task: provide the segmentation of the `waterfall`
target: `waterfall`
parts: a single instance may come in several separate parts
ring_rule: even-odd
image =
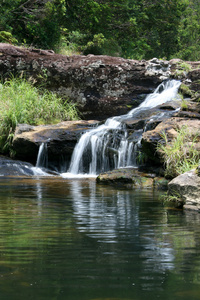
[[[41,143],[40,147],[39,148],[37,159],[36,166],[36,168],[47,168],[48,166],[48,156],[47,143]]]
[[[136,161],[134,152],[135,146],[134,142],[128,140],[128,133],[124,121],[131,118],[140,112],[145,111],[172,100],[176,97],[179,87],[181,83],[176,80],[171,80],[161,83],[154,92],[146,97],[144,101],[136,108],[133,109],[127,114],[110,118],[106,120],[105,124],[99,126],[84,133],[75,147],[68,172],[61,175],[64,177],[72,176],[77,174],[82,175],[87,174],[91,176],[95,176],[102,172],[116,168],[134,166]]]

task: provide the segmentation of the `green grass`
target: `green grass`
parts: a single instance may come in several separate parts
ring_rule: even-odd
[[[188,110],[188,104],[187,100],[183,99],[182,100],[181,105],[181,109],[184,110]]]
[[[197,167],[199,163],[200,153],[195,147],[195,143],[199,140],[197,138],[197,134],[191,133],[189,129],[185,126],[184,126],[177,131],[177,137],[170,142],[168,142],[168,138],[166,133],[164,131],[161,135],[162,140],[158,145],[158,149],[162,154],[164,160],[165,170],[165,178],[173,178],[188,171]]]
[[[33,125],[56,123],[67,120],[74,120],[78,119],[78,113],[75,105],[67,101],[64,102],[61,98],[57,97],[54,93],[47,91],[43,91],[38,88],[34,87],[31,83],[23,79],[15,78],[7,81],[3,84],[0,84],[0,151],[3,152],[8,150],[11,145],[14,132],[17,124],[22,123]]]

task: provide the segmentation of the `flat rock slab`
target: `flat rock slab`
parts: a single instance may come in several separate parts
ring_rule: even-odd
[[[16,128],[13,141],[13,149],[15,152],[15,158],[23,160],[32,162],[36,162],[37,157],[38,153],[39,147],[42,143],[47,143],[48,151],[48,156],[50,160],[54,160],[59,158],[63,155],[71,157],[71,155],[76,144],[82,133],[90,129],[98,124],[98,121],[93,120],[87,121],[79,120],[81,121],[70,121],[62,122],[58,124],[54,125],[50,125],[32,126],[25,124],[19,124]]]
[[[158,178],[155,174],[151,174],[140,172],[135,168],[119,168],[121,169],[117,169],[103,173],[100,174],[97,178],[97,183],[102,184],[112,184],[120,186],[127,186],[131,188],[157,188],[159,189],[164,187],[166,188],[168,181],[162,178]]]

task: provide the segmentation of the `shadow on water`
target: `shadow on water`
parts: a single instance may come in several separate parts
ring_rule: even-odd
[[[34,299],[107,300],[152,299],[197,299],[200,291],[200,216],[195,213],[169,210],[165,209],[159,199],[159,193],[152,190],[129,190],[115,187],[99,186],[93,179],[71,180],[65,180],[59,177],[50,178],[21,178],[0,178],[0,293],[1,299]]]

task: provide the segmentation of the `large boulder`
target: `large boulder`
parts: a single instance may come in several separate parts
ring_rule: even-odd
[[[190,171],[180,175],[169,182],[168,187],[168,191],[169,199],[175,199],[175,203],[184,208],[187,209],[197,210],[200,211],[200,178],[198,175],[196,170],[191,170],[193,171]]]
[[[31,162],[31,163],[35,164],[37,159],[39,148],[42,143],[46,143],[48,152],[48,160],[53,163],[59,164],[62,159],[69,161],[74,148],[76,144],[82,133],[99,123],[96,121],[84,121],[80,120],[78,121],[68,121],[64,122],[54,125],[50,125],[32,126],[24,124],[19,124],[16,129],[13,141],[13,149],[15,153],[15,158]]]
[[[11,74],[22,74],[28,78],[32,78],[37,85],[42,85],[63,97],[72,100],[77,103],[79,109],[84,119],[95,119],[102,120],[115,115],[120,115],[126,113],[132,108],[138,105],[142,101],[140,95],[149,93],[162,81],[170,77],[170,65],[168,61],[162,61],[157,59],[153,59],[149,61],[141,60],[143,61],[124,59],[119,57],[99,56],[90,55],[86,56],[77,55],[75,56],[67,56],[55,54],[53,51],[45,51],[45,50],[17,47],[7,44],[0,43],[0,74],[3,79]]]

